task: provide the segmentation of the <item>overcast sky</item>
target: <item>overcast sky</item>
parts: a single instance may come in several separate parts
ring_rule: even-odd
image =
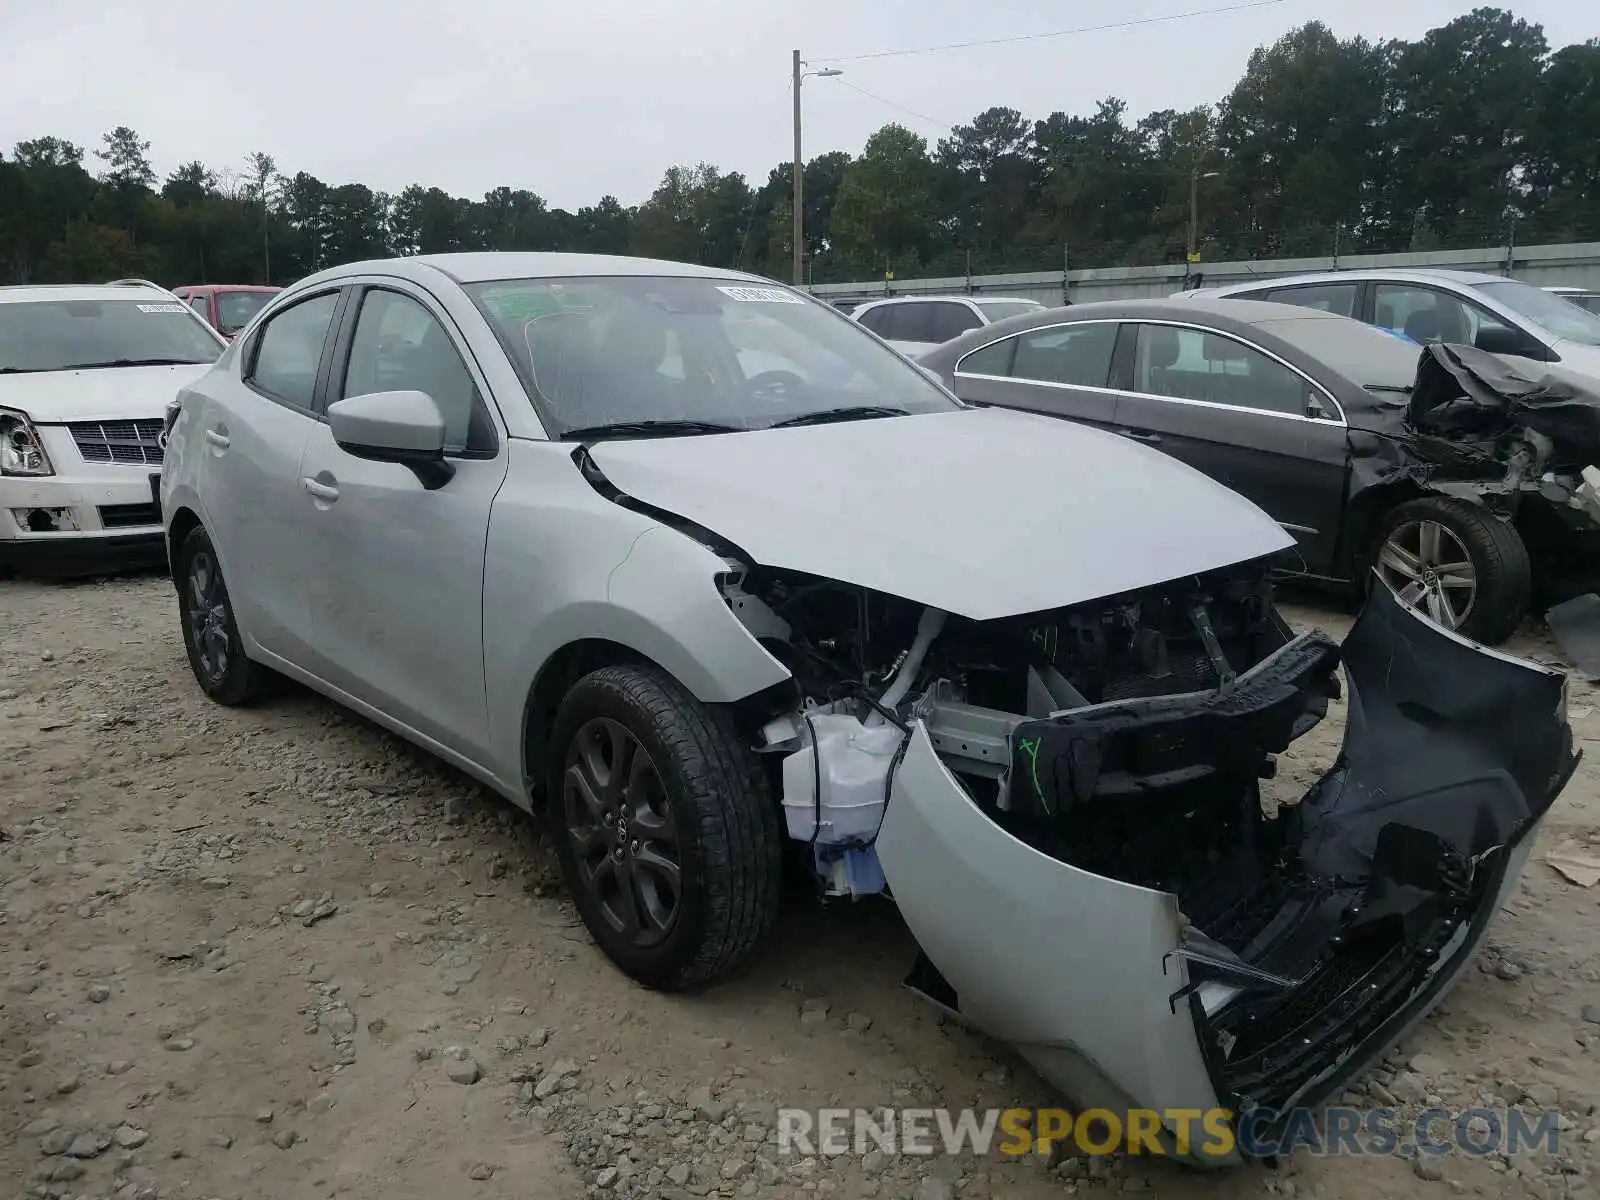
[[[773,165],[792,156],[789,55],[794,46],[817,68],[829,58],[1074,28],[1216,7],[1241,0],[754,0],[480,0],[428,5],[415,0],[276,0],[250,4],[197,0],[48,0],[0,0],[0,152],[20,139],[54,133],[93,150],[106,129],[126,123],[151,142],[153,162],[163,176],[183,159],[237,169],[254,149],[273,154],[283,172],[307,171],[331,184],[355,181],[392,192],[416,181],[473,197],[501,184],[535,190],[553,206],[576,208],[610,192],[629,205],[646,198],[668,164],[708,161],[761,183]],[[803,88],[807,157],[838,147],[854,153],[880,124],[898,119],[933,140],[992,104],[1011,106],[1034,118],[1056,110],[1087,112],[1106,94],[1123,96],[1133,114],[1215,102],[1236,82],[1253,48],[1312,18],[1322,19],[1341,37],[1411,38],[1475,6],[1448,0],[1284,0],[1249,10],[981,48],[839,62],[845,76],[807,80]],[[1594,0],[1520,0],[1506,7],[1543,26],[1553,47],[1600,34]]]

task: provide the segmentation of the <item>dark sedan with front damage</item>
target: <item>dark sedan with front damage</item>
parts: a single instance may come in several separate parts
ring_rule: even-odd
[[[1527,612],[1536,584],[1551,599],[1592,581],[1572,575],[1600,534],[1583,482],[1583,469],[1600,460],[1600,401],[1580,381],[1551,375],[1526,379],[1498,358],[1467,347],[1418,347],[1383,330],[1305,307],[1236,300],[1103,302],[1044,311],[975,330],[919,358],[965,401],[1047,413],[1113,431],[1185,461],[1257,503],[1296,538],[1284,568],[1293,574],[1343,582],[1366,581],[1374,568],[1403,599],[1446,627],[1491,645],[1505,640]]]

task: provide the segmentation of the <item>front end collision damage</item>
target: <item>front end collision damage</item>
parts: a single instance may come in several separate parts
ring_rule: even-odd
[[[1343,647],[1317,632],[1294,637],[1271,603],[1269,557],[1046,613],[976,621],[846,582],[756,564],[737,546],[661,509],[653,512],[724,560],[718,583],[726,609],[790,676],[800,706],[770,712],[755,740],[780,784],[786,824],[827,895],[892,895],[922,951],[908,982],[936,1004],[1010,1043],[1077,1103],[1168,1112],[1228,1108],[1267,1138],[1291,1106],[1318,1104],[1401,1037],[1459,975],[1525,861],[1532,832],[1577,766],[1565,713],[1564,675],[1469,643],[1411,611],[1380,581]],[[1276,756],[1323,717],[1343,662],[1352,694],[1340,757],[1299,802],[1264,810],[1258,781],[1274,774]]]
[[[782,752],[790,834],[807,841],[830,892],[890,892],[923,952],[910,984],[956,1016],[1006,1041],[1081,1105],[1163,1111],[1223,1108],[1251,1116],[1253,1134],[1269,1136],[1291,1106],[1320,1103],[1402,1036],[1461,972],[1524,862],[1532,832],[1576,768],[1561,674],[1469,643],[1415,614],[1380,584],[1342,648],[1320,633],[1281,637],[1243,672],[1220,667],[1207,688],[1060,704],[1076,688],[1058,673],[1030,668],[1029,692],[1042,685],[1056,710],[1045,716],[1010,716],[951,700],[943,680],[894,709],[845,720],[818,709],[768,727],[769,749]],[[1338,761],[1298,802],[1264,813],[1257,780],[1272,773],[1272,758],[1322,717],[1342,660],[1350,687],[1348,724]],[[998,793],[977,800],[973,784],[992,779]]]
[[[1592,559],[1600,539],[1600,395],[1580,380],[1549,372],[1536,380],[1497,356],[1468,346],[1441,344],[1424,347],[1407,403],[1374,407],[1352,420],[1352,501],[1362,507],[1361,493],[1380,498],[1398,487],[1478,504],[1503,520],[1515,522],[1533,549],[1547,557],[1584,549]]]

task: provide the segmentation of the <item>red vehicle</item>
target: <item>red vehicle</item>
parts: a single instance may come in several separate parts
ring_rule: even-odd
[[[231,341],[235,334],[282,289],[274,286],[252,285],[205,284],[184,286],[173,289],[174,293],[192,307],[227,340]]]

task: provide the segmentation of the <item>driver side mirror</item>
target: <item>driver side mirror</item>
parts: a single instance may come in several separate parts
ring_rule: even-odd
[[[371,393],[339,400],[326,408],[330,429],[335,442],[348,454],[372,461],[396,463],[410,468],[426,490],[436,490],[455,476],[455,466],[443,457],[447,426],[435,400],[422,391],[406,390]]]
[[[1544,360],[1548,355],[1545,347],[1523,331],[1508,326],[1486,325],[1479,329],[1474,340],[1474,348],[1494,354],[1516,356]]]

